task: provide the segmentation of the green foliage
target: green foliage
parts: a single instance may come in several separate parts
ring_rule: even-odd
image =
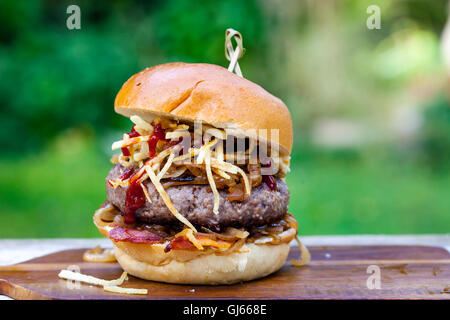
[[[223,53],[224,32],[227,27],[234,27],[246,34],[246,45],[250,53],[249,58],[256,55],[262,42],[262,20],[254,1],[196,1],[196,10],[192,10],[193,1],[162,1],[149,4],[145,2],[129,3],[115,0],[110,6],[108,1],[88,2],[80,4],[82,15],[82,29],[70,31],[66,27],[65,20],[67,16],[64,9],[71,3],[62,2],[57,5],[42,1],[30,5],[12,0],[5,0],[1,8],[2,30],[0,34],[0,73],[3,79],[0,83],[0,99],[3,103],[0,121],[0,145],[4,153],[13,153],[38,150],[50,139],[66,128],[87,124],[92,125],[100,135],[110,128],[124,128],[126,122],[112,112],[114,98],[124,81],[139,70],[152,65],[171,61],[204,62],[226,65]],[[9,139],[12,131],[17,139]],[[207,21],[216,21],[206,28]],[[244,19],[250,15],[253,19]]]

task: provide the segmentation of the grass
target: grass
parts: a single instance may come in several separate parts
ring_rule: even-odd
[[[10,159],[0,161],[0,201],[2,209],[0,213],[0,238],[63,237],[95,237],[100,235],[92,223],[92,217],[94,210],[105,200],[104,180],[108,171],[108,160],[106,156],[99,155],[93,142],[77,133],[71,133],[56,142],[43,153],[14,161]]]
[[[290,211],[295,214],[300,223],[301,234],[360,234],[448,233],[450,229],[450,212],[449,205],[450,175],[448,171],[433,173],[421,166],[390,161],[376,161],[358,157],[337,157],[333,155],[319,155],[306,151],[293,154],[292,170],[287,180],[291,192]],[[104,179],[110,167],[108,156],[99,151],[99,146],[91,136],[78,131],[69,131],[39,154],[18,159],[0,159],[0,238],[67,237],[100,237],[91,221],[94,210],[105,200]]]
[[[333,159],[310,159],[303,161],[294,161],[291,172],[287,179],[291,193],[290,210],[299,219],[301,234],[406,234],[429,233],[448,233],[450,229],[450,172],[434,173],[420,166],[394,162],[384,162],[357,160]]]

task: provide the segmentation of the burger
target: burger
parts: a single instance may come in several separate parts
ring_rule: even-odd
[[[170,63],[145,69],[126,81],[116,96],[114,107],[116,112],[130,119],[131,130],[111,145],[118,153],[111,158],[113,166],[106,178],[107,201],[96,211],[93,220],[100,233],[112,241],[115,257],[125,271],[139,278],[170,283],[195,284],[228,284],[260,278],[279,270],[287,260],[291,240],[296,239],[301,249],[301,258],[293,264],[304,264],[310,255],[297,239],[298,224],[293,215],[288,213],[289,191],[285,182],[293,141],[293,133],[291,116],[285,104],[258,85],[216,65],[204,64]]]

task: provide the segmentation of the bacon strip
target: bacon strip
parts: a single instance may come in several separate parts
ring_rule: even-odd
[[[164,250],[166,253],[173,249],[175,250],[180,249],[192,249],[196,247],[189,241],[187,237],[183,236],[179,236],[177,237],[176,237],[166,246]]]
[[[164,240],[158,235],[145,230],[140,230],[130,229],[118,226],[109,231],[109,238],[112,240],[117,242],[120,241],[135,243],[156,243]]]

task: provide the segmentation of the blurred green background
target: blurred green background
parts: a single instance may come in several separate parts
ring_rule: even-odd
[[[145,67],[172,61],[203,62],[228,66],[223,50],[225,29],[231,27],[242,32],[246,54],[239,62],[244,76],[283,99],[291,110],[295,129],[295,143],[290,174],[287,179],[291,192],[290,210],[300,221],[300,234],[368,234],[448,233],[450,228],[450,113],[448,94],[450,35],[445,30],[448,13],[446,1],[405,0],[391,1],[360,0],[282,1],[196,1],[190,0],[168,1],[29,1],[1,0],[0,5],[0,96],[1,106],[0,129],[0,238],[35,237],[99,237],[91,221],[92,213],[105,199],[104,179],[111,166],[109,162],[111,143],[130,127],[129,120],[113,113],[113,101],[123,82]],[[81,30],[68,30],[66,7],[77,3],[81,9]],[[381,8],[381,29],[369,30],[366,25],[368,6],[376,4]]]

